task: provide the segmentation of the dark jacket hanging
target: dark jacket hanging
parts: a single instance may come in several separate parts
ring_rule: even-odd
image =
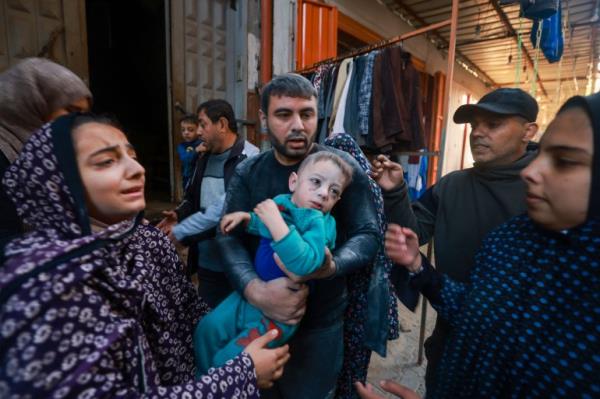
[[[399,47],[392,47],[384,50],[376,56],[373,71],[373,98],[372,102],[373,116],[373,143],[376,148],[382,151],[390,151],[394,148],[402,150],[415,150],[423,148],[424,142],[423,138],[424,134],[422,106],[420,87],[420,77],[418,72],[411,63],[411,54],[404,51]]]

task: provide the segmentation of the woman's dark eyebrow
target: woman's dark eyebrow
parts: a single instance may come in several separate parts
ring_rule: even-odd
[[[586,154],[591,155],[591,154],[588,150],[581,148],[577,147],[573,147],[566,145],[552,145],[545,148],[545,150],[549,152],[562,152],[560,151],[568,152],[572,152]]]
[[[102,154],[102,153],[111,152],[117,153],[118,151],[119,145],[113,145],[115,146],[111,146],[103,148],[91,154],[90,157],[94,157],[94,156]],[[131,143],[127,143],[126,145],[125,143],[126,148],[135,152],[135,149]]]
[[[91,154],[90,157],[92,157],[108,152],[112,152],[116,153],[118,149],[119,146],[117,145],[113,145],[115,146],[111,146],[103,148]]]

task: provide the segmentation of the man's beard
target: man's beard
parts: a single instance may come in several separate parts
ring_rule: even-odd
[[[300,160],[304,158],[312,147],[312,142],[306,134],[298,132],[292,132],[286,137],[284,142],[280,142],[270,130],[268,126],[267,127],[268,134],[271,145],[278,153],[286,158],[293,160]],[[291,140],[303,140],[305,144],[302,148],[292,149],[287,146],[287,142]]]

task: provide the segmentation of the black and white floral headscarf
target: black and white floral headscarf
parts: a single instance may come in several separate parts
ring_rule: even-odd
[[[3,182],[5,190],[15,203],[20,216],[33,230],[21,238],[12,241],[6,248],[7,261],[0,271],[0,397],[146,397],[258,398],[254,367],[249,356],[243,353],[220,368],[211,370],[198,381],[194,381],[192,334],[199,318],[208,311],[185,276],[183,267],[169,239],[153,227],[129,220],[111,226],[97,233],[91,233],[70,134],[74,116],[63,117],[44,127],[30,138],[16,162],[6,172]]]

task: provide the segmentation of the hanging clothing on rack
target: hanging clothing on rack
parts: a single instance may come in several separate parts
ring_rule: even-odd
[[[329,129],[333,128],[333,123],[334,123],[343,89],[348,76],[349,66],[352,61],[352,58],[347,58],[342,61],[339,68],[335,85],[333,100],[333,105],[331,117],[329,124]]]
[[[373,116],[373,144],[380,152],[391,152],[394,148],[401,149],[417,150],[424,147],[424,133],[419,74],[412,64],[410,53],[405,52],[399,47],[392,47],[384,50],[376,56],[373,70],[373,100],[372,104]]]
[[[330,134],[349,133],[361,147],[374,151],[385,153],[419,150],[424,147],[424,125],[422,97],[420,85],[421,79],[420,73],[413,66],[410,53],[403,51],[401,47],[396,46],[370,52],[356,57],[343,59],[339,65],[331,64],[321,64],[309,76],[318,91],[318,112],[319,118],[316,141],[321,144]]]
[[[317,91],[318,92],[319,92],[324,79],[327,75],[328,70],[330,69],[332,65],[328,64],[323,64],[318,67],[314,73],[310,78],[311,82]]]
[[[360,86],[364,77],[364,73],[368,56],[363,56],[355,57],[353,64],[353,68],[352,75],[349,81],[347,98],[345,106],[344,119],[343,123],[344,131],[351,135],[360,146],[362,144],[358,141],[359,131],[359,94]],[[335,129],[332,133],[338,133]]]
[[[352,81],[354,63],[352,60],[348,65],[348,75],[345,82],[339,102],[337,111],[331,132],[332,134],[341,133],[346,133],[344,127],[344,123],[347,103],[350,85]]]
[[[329,122],[331,118],[333,110],[334,93],[339,69],[337,65],[328,64],[329,68],[322,78],[321,84],[319,88],[318,109],[318,118],[319,116],[318,124],[316,142],[322,144],[328,136],[329,130]]]
[[[379,51],[373,51],[366,56],[367,59],[362,79],[360,84],[358,102],[359,107],[358,112],[358,123],[359,127],[358,130],[361,136],[368,136],[371,132],[372,106],[371,108],[372,98],[373,67],[375,58]]]

